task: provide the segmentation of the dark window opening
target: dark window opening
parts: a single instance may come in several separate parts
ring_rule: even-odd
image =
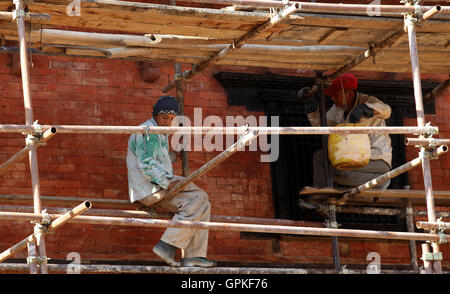
[[[235,105],[246,106],[249,111],[264,111],[267,116],[279,116],[279,126],[310,126],[309,122],[305,113],[303,104],[295,103],[296,92],[303,87],[312,85],[315,79],[309,78],[272,75],[257,75],[238,73],[220,73],[215,76],[224,87],[227,93],[229,105]],[[313,167],[312,156],[315,150],[321,149],[321,135],[281,135],[279,139],[280,149],[278,160],[271,164],[272,191],[276,218],[299,220],[324,221],[324,217],[313,210],[301,208],[297,204],[299,190],[305,186],[313,186]],[[358,91],[374,96],[391,106],[392,110],[391,117],[385,122],[389,126],[403,126],[403,117],[416,117],[412,82],[359,80]],[[405,231],[404,219],[399,216],[392,216],[346,213],[337,213],[337,220],[342,228],[391,230]],[[394,152],[392,162],[393,169],[406,162],[404,139],[405,135],[390,135]],[[408,184],[408,178],[406,173],[391,180],[390,189],[401,189]],[[422,83],[424,95],[438,85],[434,83]],[[425,104],[425,113],[434,113],[434,102]],[[332,106],[332,101],[326,96],[327,109]]]

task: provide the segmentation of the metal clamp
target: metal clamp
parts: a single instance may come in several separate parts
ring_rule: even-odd
[[[421,159],[428,158],[432,160],[438,159],[438,157],[434,155],[433,155],[436,150],[436,148],[426,148],[422,146],[421,149],[420,153],[419,151],[419,156]]]
[[[442,252],[438,252],[436,253],[425,253],[423,254],[421,259],[424,261],[442,261],[443,259],[443,257]]]
[[[447,238],[445,233],[446,229],[445,223],[442,221],[442,217],[440,217],[437,221],[438,225],[437,232],[439,236],[439,244],[442,244],[447,243]]]
[[[434,135],[438,135],[439,133],[439,128],[434,126],[431,126],[431,122],[429,122],[425,124],[426,132],[425,136],[426,138],[430,138]]]
[[[39,264],[43,263],[47,264],[50,259],[45,256],[28,256],[27,259],[27,264],[34,264],[41,265]]]
[[[12,19],[13,21],[20,17],[24,17],[26,16],[26,12],[23,10],[14,10],[13,13],[13,17]]]

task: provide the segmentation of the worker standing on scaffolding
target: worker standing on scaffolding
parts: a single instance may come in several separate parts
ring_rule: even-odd
[[[169,199],[164,197],[173,186],[184,178],[173,174],[172,161],[169,154],[168,134],[132,134],[129,139],[126,159],[128,171],[129,195],[131,203],[138,201],[148,207],[159,207],[176,213],[172,220],[203,221],[210,221],[210,204],[207,193],[192,183]],[[153,249],[154,253],[172,266],[190,266],[211,267],[217,264],[213,261],[206,259],[208,243],[208,230],[177,228],[167,228],[158,244]],[[161,96],[153,107],[153,117],[140,125],[146,127],[159,126],[171,126],[173,120],[178,113],[178,102],[173,96]],[[181,263],[175,260],[175,253],[180,247],[182,259]]]
[[[389,118],[391,114],[391,107],[376,98],[356,91],[358,82],[357,78],[353,75],[348,73],[340,76],[334,80],[330,86],[324,89],[324,94],[330,96],[334,104],[326,113],[327,126],[335,126],[342,123],[357,123],[362,126],[386,126],[385,119]],[[392,153],[391,141],[389,135],[385,134],[369,134],[370,144],[370,162],[364,167],[351,170],[342,170],[332,167],[332,176],[333,182],[336,186],[355,187],[386,173],[391,169]],[[297,98],[305,103],[305,109],[309,120],[312,126],[320,126],[320,118],[317,101],[314,97],[314,91],[309,88],[303,88],[297,93]],[[314,171],[314,186],[319,188],[327,186],[323,151],[319,150],[314,153],[313,161]],[[377,189],[385,189],[389,186],[390,180],[375,187]]]

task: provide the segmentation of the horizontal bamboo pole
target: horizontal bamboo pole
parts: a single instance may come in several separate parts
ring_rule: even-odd
[[[232,216],[216,215],[211,215],[211,222],[249,223],[271,225],[301,226],[312,227],[323,227],[324,225],[320,222],[291,220],[283,219],[262,218],[254,217]],[[84,215],[99,216],[124,217],[147,218],[160,218],[169,219],[173,217],[173,213],[168,213],[137,210],[124,210],[102,209],[90,209],[84,213]],[[33,207],[28,206],[10,205],[0,205],[0,212],[18,212],[33,213]],[[50,207],[46,207],[46,209],[49,214],[63,214],[67,212],[68,208]]]
[[[165,228],[170,227],[196,229],[202,229],[222,231],[273,233],[280,234],[308,235],[319,236],[330,236],[360,238],[379,239],[400,240],[439,241],[439,236],[435,234],[415,233],[381,231],[342,229],[319,228],[309,227],[301,227],[270,225],[230,223],[190,221],[167,220],[134,218],[108,217],[90,216],[77,216],[68,221],[71,223],[86,224],[128,226]],[[0,219],[7,220],[36,221],[41,218],[41,214],[27,213],[5,212],[0,212]],[[59,215],[51,215],[53,219]]]
[[[241,5],[253,7],[267,7],[280,8],[287,4],[293,4],[295,3],[300,5],[299,12],[314,12],[331,13],[348,12],[361,13],[365,15],[371,10],[381,14],[386,13],[395,13],[399,15],[403,13],[415,13],[415,6],[393,5],[355,4],[315,3],[311,2],[289,1],[259,0],[189,0],[186,2],[203,3],[222,5]],[[450,6],[440,6],[440,14],[450,14]],[[422,10],[426,12],[435,8],[437,6],[420,6]]]
[[[437,146],[446,145],[450,145],[450,139],[446,139],[426,138],[406,138],[405,141],[405,145],[416,145],[427,146],[432,145]]]
[[[262,275],[267,274],[367,274],[367,269],[346,269],[342,271],[337,271],[333,269],[290,268],[250,267],[215,267],[211,268],[191,267],[150,266],[142,265],[126,265],[86,264],[86,265],[48,264],[48,270],[53,273],[66,273],[68,269],[75,269],[75,267],[83,274],[105,273],[112,274],[133,274],[142,273],[165,274],[254,274]],[[30,269],[26,264],[12,263],[2,263],[0,266],[0,272],[19,273],[25,272]],[[380,274],[419,274],[420,270],[401,270],[381,269]]]
[[[391,179],[416,167],[422,164],[423,158],[420,156],[388,172],[357,187],[352,189],[348,192],[347,192],[338,199],[337,202],[339,205],[343,205],[348,198],[361,192],[362,191],[370,189],[375,187],[381,184],[386,182]],[[434,153],[433,151],[433,156],[440,156],[448,151],[448,147],[445,145],[441,145]]]
[[[41,125],[42,129],[47,129],[51,127],[55,127],[59,133],[81,133],[126,134],[134,133],[138,134],[142,133],[157,134],[242,134],[247,131],[252,132],[258,132],[259,135],[266,135],[270,134],[281,135],[300,135],[323,134],[359,134],[363,133],[370,134],[417,134],[438,133],[438,127],[427,126],[421,127],[406,127],[402,126],[382,127],[298,127],[294,126],[290,127],[255,127],[251,126],[233,127],[180,127],[176,126],[170,127],[156,126],[152,127],[130,126],[105,126],[71,125]],[[4,132],[8,133],[27,132],[31,132],[35,131],[35,127],[31,125],[2,124],[0,127],[0,133]]]
[[[20,161],[24,158],[28,156],[29,148],[29,146],[26,146],[0,166],[0,176],[4,173],[12,166],[16,163]],[[56,128],[52,127],[51,127],[44,132],[40,141],[44,144],[46,142],[56,134]],[[39,144],[37,144],[36,147],[39,147]]]
[[[26,13],[25,16],[25,20],[28,21],[37,21],[50,20],[51,17],[50,14],[45,13],[41,14],[31,13]],[[6,12],[0,11],[0,20],[8,20],[12,21],[14,16],[14,13],[12,12]]]
[[[441,228],[445,228],[445,230],[449,230],[450,228],[450,223],[448,222],[433,222],[421,221],[417,221],[416,224],[417,228],[427,230],[436,230]]]
[[[89,201],[85,201],[76,207],[60,216],[54,219],[50,224],[47,232],[43,232],[45,233],[54,231],[78,215],[84,212],[91,207],[91,203]],[[27,243],[34,240],[34,234],[32,234],[10,248],[6,250],[0,254],[0,263],[8,258],[13,256],[19,252],[27,247]],[[42,216],[39,214],[32,214],[39,216],[32,219],[38,222],[42,220]]]

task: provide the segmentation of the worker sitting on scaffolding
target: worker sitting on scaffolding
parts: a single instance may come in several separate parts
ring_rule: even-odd
[[[356,91],[358,82],[355,76],[347,73],[340,76],[334,80],[330,86],[324,89],[324,94],[330,97],[334,104],[326,113],[327,126],[334,126],[347,123],[363,126],[386,126],[385,119],[389,118],[391,114],[391,107],[376,98]],[[332,180],[336,188],[343,187],[356,187],[379,176],[388,172],[391,168],[392,152],[391,141],[389,135],[385,134],[369,134],[370,146],[370,159],[367,165],[361,168],[342,170],[332,166],[331,173]],[[312,87],[313,90],[306,88],[301,89],[297,94],[297,98],[305,103],[305,109],[309,120],[312,126],[320,126],[320,118],[317,101],[314,96],[314,90],[318,87]],[[318,188],[326,187],[327,183],[324,160],[323,150],[319,150],[314,153],[313,161],[314,171],[313,178],[314,186]],[[389,186],[390,180],[375,187],[377,189],[385,189]]]
[[[168,135],[162,134],[132,134],[129,139],[126,159],[128,171],[129,195],[131,203],[138,201],[144,205],[153,208],[159,207],[176,213],[172,220],[187,221],[210,221],[210,204],[207,193],[192,183],[168,199],[164,197],[173,186],[185,178],[174,175],[171,157],[169,153]],[[153,248],[153,252],[171,266],[190,266],[211,267],[217,264],[213,261],[206,259],[208,243],[208,230],[202,229],[176,228],[167,228],[158,244]],[[140,125],[146,127],[159,126],[171,126],[173,120],[178,113],[178,102],[173,96],[161,96],[153,107],[153,117]],[[175,253],[179,247],[181,251],[182,262],[176,261]]]

